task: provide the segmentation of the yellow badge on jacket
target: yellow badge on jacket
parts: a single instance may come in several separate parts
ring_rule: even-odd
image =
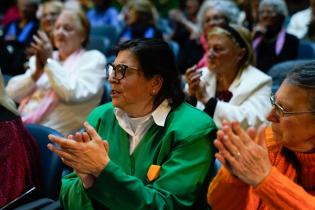
[[[154,180],[159,177],[160,171],[161,166],[157,165],[153,165],[153,163],[149,168],[147,175],[147,177],[150,182]]]

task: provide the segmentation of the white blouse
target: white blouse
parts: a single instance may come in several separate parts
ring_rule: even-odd
[[[83,122],[92,109],[99,104],[102,96],[105,77],[104,69],[106,64],[106,59],[104,55],[98,51],[94,50],[89,51],[85,51],[78,56],[74,65],[66,69],[63,67],[62,63],[55,59],[48,59],[45,67],[44,72],[38,80],[34,82],[31,76],[35,69],[35,56],[31,57],[30,62],[30,67],[25,74],[13,77],[8,83],[6,89],[10,97],[19,103],[26,97],[32,94],[36,90],[36,96],[26,106],[25,110],[29,109],[40,108],[39,105],[41,100],[45,94],[43,94],[47,89],[52,88],[57,94],[59,98],[59,102],[55,109],[46,116],[40,123],[41,124],[52,128],[66,135],[75,132],[81,127]]]

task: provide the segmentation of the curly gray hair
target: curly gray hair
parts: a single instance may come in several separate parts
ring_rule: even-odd
[[[287,17],[288,15],[288,9],[285,1],[283,0],[261,0],[259,4],[259,9],[260,11],[262,7],[267,6],[273,6],[275,9],[276,13],[285,16],[283,17]]]
[[[240,13],[240,11],[237,5],[233,1],[229,0],[206,0],[201,6],[197,15],[197,22],[200,33],[202,31],[202,27],[205,20],[205,15],[206,11],[210,8],[213,8],[217,10],[225,16],[230,23],[238,24]]]

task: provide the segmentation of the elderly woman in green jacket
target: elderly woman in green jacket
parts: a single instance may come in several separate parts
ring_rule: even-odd
[[[213,157],[212,140],[216,130],[215,124],[207,115],[184,102],[184,95],[181,90],[179,76],[176,70],[173,53],[165,42],[157,39],[139,39],[120,44],[114,64],[107,64],[107,75],[112,88],[111,94],[112,102],[96,108],[90,115],[85,125],[86,132],[78,133],[65,139],[50,135],[51,140],[59,145],[59,148],[48,145],[51,150],[60,156],[64,163],[73,168],[74,172],[63,179],[61,194],[61,203],[65,209],[148,209],[206,209],[205,193],[207,182],[206,178],[209,174]]]

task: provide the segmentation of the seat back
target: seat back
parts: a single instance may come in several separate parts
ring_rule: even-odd
[[[299,65],[309,62],[311,60],[290,60],[292,61],[287,61],[279,63],[271,67],[267,74],[272,77],[273,82],[272,87],[272,92],[275,93],[278,89],[285,78],[288,72]]]
[[[105,55],[110,50],[110,46],[111,44],[109,39],[101,36],[94,35],[90,35],[89,40],[86,47],[89,50],[94,50],[92,49],[98,50],[104,54]]]
[[[116,43],[118,38],[118,33],[117,29],[113,26],[109,25],[104,25],[100,26],[95,26],[91,27],[90,36],[99,36],[108,39],[110,44],[109,45],[110,50]]]
[[[47,148],[47,144],[52,142],[48,139],[48,135],[51,134],[58,136],[64,136],[57,131],[51,128],[36,124],[27,124],[26,127],[35,140],[38,145],[40,153],[41,165],[41,181],[40,196],[53,199],[57,199],[59,194],[61,183],[61,176],[63,168],[63,164],[59,157],[54,153]]]
[[[13,77],[11,75],[3,74],[4,84],[7,85],[9,80]]]
[[[104,85],[104,90],[101,100],[100,105],[104,104],[111,101],[112,100],[110,95],[111,93],[111,86],[107,80],[105,80]]]
[[[309,41],[304,40],[300,40],[299,45],[297,59],[314,59],[315,57],[315,55],[314,44]]]

